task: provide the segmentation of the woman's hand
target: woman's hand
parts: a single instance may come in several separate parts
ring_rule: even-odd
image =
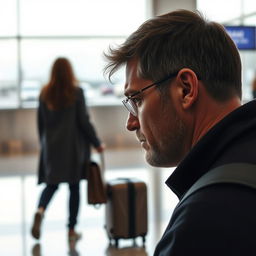
[[[105,147],[105,146],[106,145],[102,144],[100,146],[95,148],[98,153],[100,153],[104,151]]]

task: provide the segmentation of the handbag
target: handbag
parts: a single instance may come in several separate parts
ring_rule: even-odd
[[[87,194],[88,204],[94,205],[97,206],[101,204],[105,204],[107,201],[107,196],[106,187],[100,166],[99,165],[99,164],[94,161],[89,162],[89,167],[87,171]]]

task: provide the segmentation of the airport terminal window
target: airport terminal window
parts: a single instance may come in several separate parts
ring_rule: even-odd
[[[102,73],[102,69],[104,65],[104,61],[102,57],[102,49],[106,49],[111,41],[111,38],[99,38],[95,39],[64,39],[60,40],[54,39],[37,40],[31,39],[25,39],[21,41],[22,55],[21,57],[23,70],[22,70],[21,97],[21,102],[23,107],[28,107],[33,106],[34,100],[38,98],[38,89],[47,81],[52,63],[57,56],[65,56],[69,58],[73,64],[74,70],[80,82],[80,85],[84,90],[87,100],[89,104],[95,104],[101,100],[103,105],[102,95],[112,96],[114,84],[106,83]],[[123,39],[114,38],[115,43],[121,43]],[[121,82],[121,76],[119,80],[116,76],[115,83]],[[40,62],[36,61],[40,58]]]
[[[15,36],[17,33],[17,0],[7,0],[9,1],[4,0],[0,0],[0,36]]]
[[[197,0],[197,8],[203,12],[209,19],[212,19],[226,25],[237,25],[256,26],[256,0],[235,0],[231,2],[229,1],[215,0],[217,1],[205,0]],[[252,93],[251,86],[253,78],[256,76],[256,61],[255,63],[256,55],[256,50],[240,50],[240,54],[242,63],[242,75],[243,93],[242,97],[244,102],[246,102],[252,99]]]
[[[244,14],[249,14],[253,12],[256,12],[256,5],[255,0],[243,0],[243,6]]]
[[[243,68],[243,98],[248,100],[252,98],[253,97],[252,92],[252,82],[256,75],[256,61],[255,63],[256,57],[256,52],[255,50],[252,50],[248,51],[244,51],[241,53]],[[252,15],[251,15],[247,18],[243,18],[243,24],[246,25],[250,26],[252,25],[256,26],[256,14]],[[256,6],[256,2],[254,5]]]
[[[76,35],[107,35],[127,35],[135,29],[145,20],[146,0],[107,0],[40,0],[20,0],[21,4],[21,19],[20,30],[23,35]]]
[[[197,0],[197,9],[199,9],[202,13],[206,15],[206,17],[210,19],[221,23],[222,22],[226,22],[226,21],[234,19],[236,17],[240,16],[241,12],[241,0],[233,0],[232,2],[228,1],[218,0],[213,1],[211,0]]]
[[[10,39],[6,39],[4,40],[0,40],[0,107],[5,108],[13,108],[17,107],[18,103],[18,72],[17,65],[18,67],[17,58],[17,44],[16,40]]]
[[[115,76],[113,81],[116,86],[112,86],[103,76],[102,70],[104,66],[103,51],[107,50],[109,45],[122,43],[128,35],[138,27],[147,18],[147,0],[93,0],[10,0],[0,0],[0,108],[36,107],[39,91],[42,85],[47,81],[52,63],[57,56],[67,56],[71,61],[81,86],[85,89],[89,104],[116,104],[119,92],[118,88],[122,81],[123,77],[120,73]],[[130,15],[132,12],[132,20]]]

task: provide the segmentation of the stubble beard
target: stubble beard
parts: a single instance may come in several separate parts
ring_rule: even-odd
[[[172,126],[166,133],[162,133],[161,137],[155,144],[151,146],[151,149],[146,152],[146,159],[149,164],[156,167],[170,167],[177,166],[184,156],[185,143],[186,131],[186,127],[183,121],[179,118],[177,114],[173,117],[171,122]]]

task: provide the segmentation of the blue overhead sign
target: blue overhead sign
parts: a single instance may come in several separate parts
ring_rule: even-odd
[[[237,48],[243,50],[247,50],[256,49],[256,40],[255,35],[256,37],[255,28],[256,27],[250,26],[225,26],[225,28],[230,36],[233,40],[237,46]]]

